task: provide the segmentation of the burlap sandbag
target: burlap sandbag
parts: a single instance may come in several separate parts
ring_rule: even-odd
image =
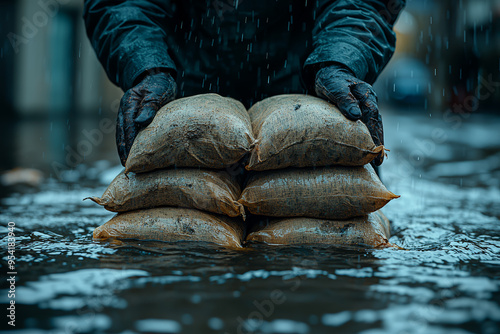
[[[236,219],[218,215],[214,215],[194,209],[172,208],[164,207],[121,213],[117,215],[109,221],[95,229],[93,235],[94,239],[105,239],[109,238],[149,240],[172,242],[179,241],[199,241],[212,242],[224,246],[234,248],[241,248],[241,243],[244,236],[244,227],[243,222]]]
[[[280,220],[273,220],[266,224],[261,223],[257,226],[255,231],[249,234],[246,239],[248,241],[265,243],[275,245],[288,245],[325,244],[339,246],[384,248],[385,247],[398,247],[388,242],[390,235],[390,228],[389,221],[382,212],[377,211],[366,216],[354,218],[349,220],[326,220],[310,218],[292,218]]]
[[[199,209],[215,213],[223,214],[233,217],[241,215],[245,216],[243,205],[237,202],[241,192],[239,185],[227,172],[201,169],[165,169],[146,173],[120,173],[111,183],[101,197],[88,197],[93,201],[104,206],[108,211],[120,212],[164,206],[173,206]]]
[[[134,142],[126,163],[126,172],[145,172],[172,166],[188,167],[225,168],[239,161],[246,153],[250,151],[254,143],[249,116],[244,106],[234,99],[222,97],[216,94],[203,94],[174,100],[159,110],[151,124],[139,133]]]
[[[259,171],[291,167],[306,167],[336,165],[353,166],[361,166],[370,162],[384,150],[383,146],[376,146],[373,141],[367,128],[361,121],[351,121],[344,117],[335,106],[319,98],[303,95],[278,95],[266,99],[255,104],[249,111],[256,142],[246,169]]]
[[[280,217],[305,217],[329,219],[347,219],[368,214],[381,208],[391,200],[398,197],[386,189],[370,165],[366,165],[362,167],[346,167],[340,166],[315,168],[292,168],[288,169],[262,172],[256,172],[249,180],[246,187],[243,191],[239,201],[253,214]]]

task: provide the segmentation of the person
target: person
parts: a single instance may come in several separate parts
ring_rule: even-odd
[[[126,0],[118,2],[110,0],[84,0],[84,19],[88,36],[110,80],[125,91],[118,110],[116,138],[121,163],[124,165],[137,132],[150,123],[159,109],[174,98],[212,92],[237,99],[248,106],[271,95],[294,93],[314,94],[335,104],[346,117],[352,120],[360,120],[366,124],[376,145],[383,144],[383,127],[377,104],[377,97],[371,85],[391,58],[395,48],[395,37],[393,26],[400,12],[405,7],[405,0],[308,0],[302,1],[210,0]],[[382,154],[374,160],[377,167],[384,160]]]

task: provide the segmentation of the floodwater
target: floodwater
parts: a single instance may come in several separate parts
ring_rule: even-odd
[[[382,179],[389,189],[402,196],[382,209],[392,222],[393,234],[390,241],[408,250],[346,250],[324,247],[284,247],[256,246],[245,251],[233,251],[209,244],[128,242],[122,245],[93,241],[91,235],[94,228],[114,215],[83,198],[92,195],[100,195],[119,169],[100,158],[115,155],[110,136],[103,152],[94,152],[73,172],[59,175],[61,179],[46,179],[38,188],[10,187],[2,190],[1,217],[2,247],[7,248],[7,221],[16,223],[16,329],[25,329],[24,333],[360,333],[500,333],[500,327],[500,141],[498,133],[500,118],[495,115],[453,115],[385,112],[386,145],[391,151],[382,169]],[[1,262],[2,278],[7,271],[5,251]],[[7,329],[6,310],[2,307],[2,328]],[[1,304],[8,302],[6,289],[0,295]],[[3,278],[2,289],[8,287]]]

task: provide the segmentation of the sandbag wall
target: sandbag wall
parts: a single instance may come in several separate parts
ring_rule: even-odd
[[[93,201],[118,214],[94,231],[94,238],[126,238],[168,241],[205,241],[236,248],[241,247],[246,231],[245,210],[258,217],[246,241],[273,244],[326,244],[379,247],[391,246],[387,241],[390,231],[388,219],[378,210],[396,196],[387,190],[369,164],[374,158],[383,153],[384,148],[374,144],[366,126],[361,122],[349,121],[331,104],[321,99],[303,95],[282,95],[269,98],[255,104],[248,112],[240,102],[214,94],[203,94],[173,101],[159,110],[152,123],[139,133],[131,149],[124,171],[115,178],[101,197],[89,197]],[[246,155],[249,175],[243,191],[234,177],[224,169],[242,160]]]
[[[380,154],[384,154],[384,147],[375,145],[366,126],[360,121],[349,121],[331,104],[321,99],[303,95],[281,95],[268,98],[254,105],[249,111],[256,143],[246,169],[253,171],[239,200],[251,214],[265,216],[247,237],[247,241],[256,241],[271,244],[333,244],[345,246],[364,246],[377,247],[392,246],[388,242],[390,232],[388,219],[378,210],[391,200],[398,197],[386,189],[369,163]]]
[[[224,246],[237,248],[241,246],[245,231],[244,219],[245,213],[243,206],[237,202],[240,196],[241,190],[235,178],[223,169],[235,164],[252,149],[254,142],[249,116],[243,105],[236,100],[222,97],[216,94],[205,94],[175,100],[160,109],[151,124],[141,131],[135,140],[126,163],[125,170],[114,179],[101,197],[89,197],[93,201],[118,214],[108,222],[94,230],[94,239],[125,238],[167,241],[176,241],[181,240],[214,242]]]

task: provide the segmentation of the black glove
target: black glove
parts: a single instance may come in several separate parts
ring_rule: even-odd
[[[329,65],[318,70],[315,81],[315,91],[319,97],[326,99],[336,105],[345,117],[351,120],[356,120],[360,119],[367,127],[376,146],[383,145],[384,141],[383,134],[383,126],[381,117],[378,111],[378,99],[371,85],[361,80],[357,79],[349,69],[339,64]],[[374,165],[378,166],[383,163],[384,151],[374,160]]]
[[[147,73],[144,77],[140,78],[138,84],[126,91],[121,100],[117,116],[116,135],[116,140],[118,151],[122,165],[124,166],[133,143],[139,131],[151,123],[157,112],[160,108],[175,98],[177,90],[177,86],[175,81],[169,73],[156,71]]]

